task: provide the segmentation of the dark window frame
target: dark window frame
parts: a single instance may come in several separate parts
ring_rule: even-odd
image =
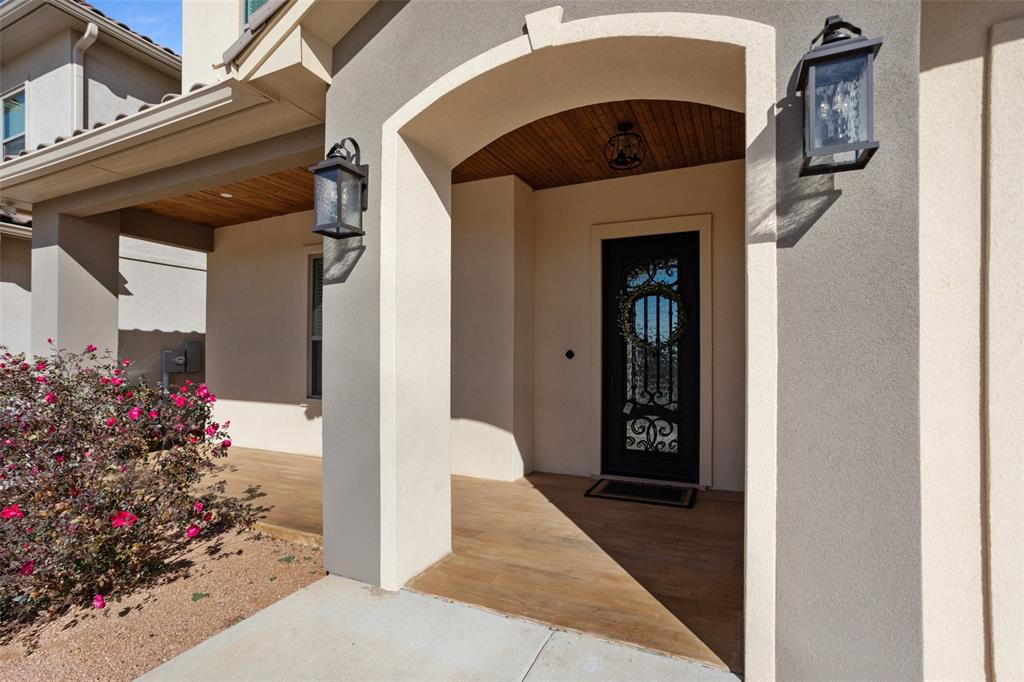
[[[307,313],[308,317],[307,332],[307,398],[318,400],[322,399],[323,376],[322,367],[323,347],[322,340],[323,270],[323,253],[314,253],[309,255],[307,267]],[[315,315],[314,311],[316,282],[316,261],[320,262],[321,335],[315,334]],[[319,366],[315,367],[317,356],[314,347],[319,347]],[[319,392],[314,390],[319,383]]]

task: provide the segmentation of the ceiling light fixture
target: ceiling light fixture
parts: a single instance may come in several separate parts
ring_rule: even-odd
[[[605,154],[608,165],[612,170],[623,171],[631,170],[640,166],[644,160],[646,151],[644,142],[640,134],[633,131],[634,123],[627,121],[618,123],[618,133],[612,136],[606,144]]]
[[[229,199],[234,198],[234,195],[230,193],[226,192],[219,192],[220,196],[223,198]]]

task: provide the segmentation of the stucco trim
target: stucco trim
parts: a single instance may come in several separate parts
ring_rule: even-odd
[[[553,47],[612,38],[652,36],[737,45],[745,51],[746,171],[746,424],[745,587],[745,671],[751,679],[775,678],[775,636],[778,359],[776,249],[776,156],[773,117],[776,87],[774,28],[759,23],[727,16],[666,12],[621,14],[577,20],[560,25]],[[409,203],[449,201],[451,197],[432,197],[425,165],[435,176],[448,160],[436,159],[402,136],[402,129],[431,105],[487,71],[503,66],[531,53],[529,36],[521,36],[487,51],[448,72],[400,108],[382,127],[380,242],[380,367],[381,585],[393,590],[426,565],[399,565],[399,496],[398,459],[410,456],[397,448],[401,436],[406,443],[430,409],[406,417],[400,410],[400,392],[423,378],[406,376],[404,363],[401,387],[398,380],[400,360],[407,347],[399,343],[398,325],[401,312],[408,315],[409,277],[424,276],[421,268],[411,269],[407,258],[398,263],[399,221],[412,219]],[[439,536],[417,562],[435,559],[451,541]],[[444,226],[427,224],[424,233]],[[438,207],[427,203],[429,215]],[[446,507],[439,497],[437,508]]]
[[[602,382],[603,346],[602,324],[603,296],[602,242],[610,239],[699,231],[700,327],[700,407],[699,486],[710,487],[713,481],[713,340],[712,327],[713,317],[712,234],[713,218],[711,213],[691,215],[591,225],[591,342],[590,427],[591,472],[595,475],[601,474]]]

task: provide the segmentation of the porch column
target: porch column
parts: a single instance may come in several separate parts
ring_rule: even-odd
[[[118,300],[119,280],[118,257],[119,217],[117,212],[84,218],[65,215],[41,205],[34,211],[32,246],[31,339],[32,352],[42,355],[49,352],[48,337],[59,347],[78,352],[91,343],[102,350],[117,352],[118,330]]]

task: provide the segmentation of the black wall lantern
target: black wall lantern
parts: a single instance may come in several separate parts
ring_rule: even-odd
[[[804,161],[800,172],[802,176],[859,169],[865,167],[880,144],[874,139],[873,113],[874,87],[873,68],[874,58],[883,43],[883,38],[869,39],[863,38],[861,29],[835,15],[825,21],[824,29],[812,40],[810,51],[803,56],[797,87],[804,97]]]
[[[633,122],[626,122],[618,123],[618,133],[608,139],[605,152],[608,165],[612,170],[623,171],[635,169],[641,165],[645,157],[645,145],[640,134],[633,131]]]
[[[368,165],[360,165],[360,148],[353,138],[346,138],[332,146],[326,159],[309,168],[314,175],[314,203],[316,223],[313,232],[335,239],[344,239],[363,235],[362,214],[368,207]]]

